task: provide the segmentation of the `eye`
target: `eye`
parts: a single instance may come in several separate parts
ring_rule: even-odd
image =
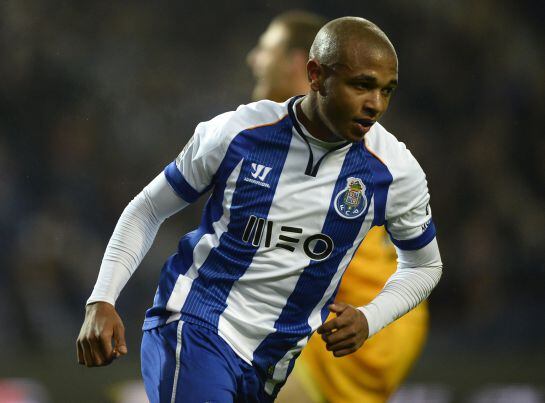
[[[357,89],[362,90],[367,90],[371,89],[371,85],[369,83],[363,82],[356,82],[352,83],[352,86]]]
[[[393,94],[395,88],[391,87],[385,87],[387,88],[383,88],[381,91],[383,95],[388,96],[392,95],[392,92]]]

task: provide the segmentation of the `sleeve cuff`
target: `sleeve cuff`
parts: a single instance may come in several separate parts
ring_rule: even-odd
[[[101,297],[99,296],[92,296],[86,301],[86,305],[88,305],[97,302],[106,302],[110,304],[115,307],[115,304],[116,302],[114,298],[106,296]]]
[[[178,169],[176,165],[175,160],[164,168],[164,173],[167,180],[170,185],[179,197],[189,203],[193,203],[200,197],[202,193],[200,193],[191,186],[186,180]]]
[[[368,325],[368,339],[377,333],[382,328],[378,322],[377,317],[379,317],[378,313],[375,307],[370,305],[369,305],[356,308],[363,313],[367,321]]]
[[[436,234],[436,229],[434,223],[430,220],[428,225],[424,232],[416,238],[407,240],[395,240],[390,233],[390,237],[393,244],[400,249],[405,250],[417,250],[422,248],[431,242],[435,238]]]

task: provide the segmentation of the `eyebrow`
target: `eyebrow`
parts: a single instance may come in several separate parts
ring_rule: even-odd
[[[377,77],[363,73],[357,76],[349,78],[352,80],[361,81],[377,84]],[[332,65],[328,65],[323,63],[321,65],[326,68],[336,73],[338,69],[346,69],[351,70],[350,66],[340,63],[333,63]],[[398,83],[398,79],[393,79],[388,82],[387,86],[397,87]]]
[[[373,76],[365,74],[361,74],[350,79],[354,80],[363,81],[373,83],[377,83],[377,78]],[[394,79],[393,79],[389,81],[388,86],[397,86],[398,84],[398,80]]]

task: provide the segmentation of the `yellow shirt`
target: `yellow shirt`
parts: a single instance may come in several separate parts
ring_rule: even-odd
[[[315,401],[380,403],[385,401],[403,380],[422,349],[427,334],[428,312],[425,301],[413,310],[385,328],[371,338],[355,353],[337,359],[327,350],[319,335],[312,336],[296,364],[295,375]],[[395,250],[385,230],[381,227],[375,227],[368,234],[356,253],[343,278],[336,300],[360,307],[368,303],[374,298],[397,267]]]

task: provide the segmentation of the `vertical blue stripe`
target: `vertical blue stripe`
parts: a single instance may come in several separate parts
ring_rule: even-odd
[[[393,180],[393,178],[390,172],[384,163],[378,159],[375,155],[371,154],[364,144],[363,149],[367,160],[373,173],[373,181],[375,186],[374,195],[374,217],[372,225],[375,226],[381,226],[385,224],[385,215],[388,192],[390,186]]]
[[[226,301],[233,284],[242,276],[251,263],[258,247],[243,241],[242,237],[248,218],[252,215],[266,220],[289,149],[292,135],[292,125],[290,119],[284,119],[274,125],[261,127],[241,132],[237,139],[236,144],[244,158],[231,203],[229,224],[226,231],[221,235],[219,246],[211,250],[207,258],[199,270],[199,276],[193,281],[192,286],[182,310],[182,319],[200,324],[208,327],[217,328],[220,316],[226,308]],[[252,179],[252,163],[272,168],[264,180],[270,187],[265,187],[243,180],[247,178]]]
[[[334,248],[332,254],[326,259],[322,261],[312,261],[304,270],[274,326],[276,331],[265,338],[254,352],[253,364],[267,373],[285,354],[289,349],[294,347],[299,340],[309,335],[311,331],[308,320],[312,311],[319,303],[330,284],[343,258],[356,239],[368,211],[370,201],[373,191],[372,173],[367,159],[364,154],[362,143],[354,143],[346,155],[330,201],[330,206],[321,232],[331,237],[334,241]],[[350,176],[362,179],[366,186],[365,196],[367,200],[366,210],[361,216],[355,219],[347,219],[340,216],[334,208],[334,202],[336,195],[347,187],[347,180]]]
[[[172,267],[179,267],[180,255],[176,253],[170,256],[164,264],[161,271],[159,284],[157,288],[152,307],[146,311],[143,330],[147,330],[152,328],[159,324],[164,324],[168,316],[162,317],[161,316],[168,315],[165,310],[166,305],[179,275],[176,271],[172,270]]]
[[[240,149],[238,144],[240,140],[238,135],[231,143],[212,181],[214,189],[204,208],[200,225],[197,229],[188,233],[181,238],[178,245],[178,252],[170,257],[165,263],[161,271],[160,279],[157,291],[154,300],[153,307],[146,312],[146,322],[150,322],[144,324],[144,329],[150,328],[156,325],[160,322],[164,322],[170,314],[165,308],[179,275],[186,273],[193,263],[193,249],[203,236],[213,232],[212,223],[218,221],[223,212],[222,203],[227,179],[244,155],[239,153]]]
[[[146,313],[146,320],[149,324],[144,323],[144,329],[148,329],[167,319],[170,314],[165,308],[179,275],[186,273],[193,263],[193,250],[203,236],[214,232],[212,224],[220,219],[223,214],[223,201],[227,180],[235,168],[248,152],[250,148],[252,136],[264,134],[256,130],[257,133],[242,131],[232,140],[222,161],[211,181],[214,187],[212,193],[203,210],[201,222],[197,229],[188,233],[181,238],[178,245],[178,252],[170,257],[165,263],[161,271],[160,279],[153,305]]]
[[[334,292],[331,296],[326,302],[324,306],[322,307],[321,312],[321,320],[323,324],[329,315],[329,311],[328,306],[333,303],[335,299],[339,289],[341,281],[340,280],[336,287]],[[357,250],[356,248],[355,251]]]

